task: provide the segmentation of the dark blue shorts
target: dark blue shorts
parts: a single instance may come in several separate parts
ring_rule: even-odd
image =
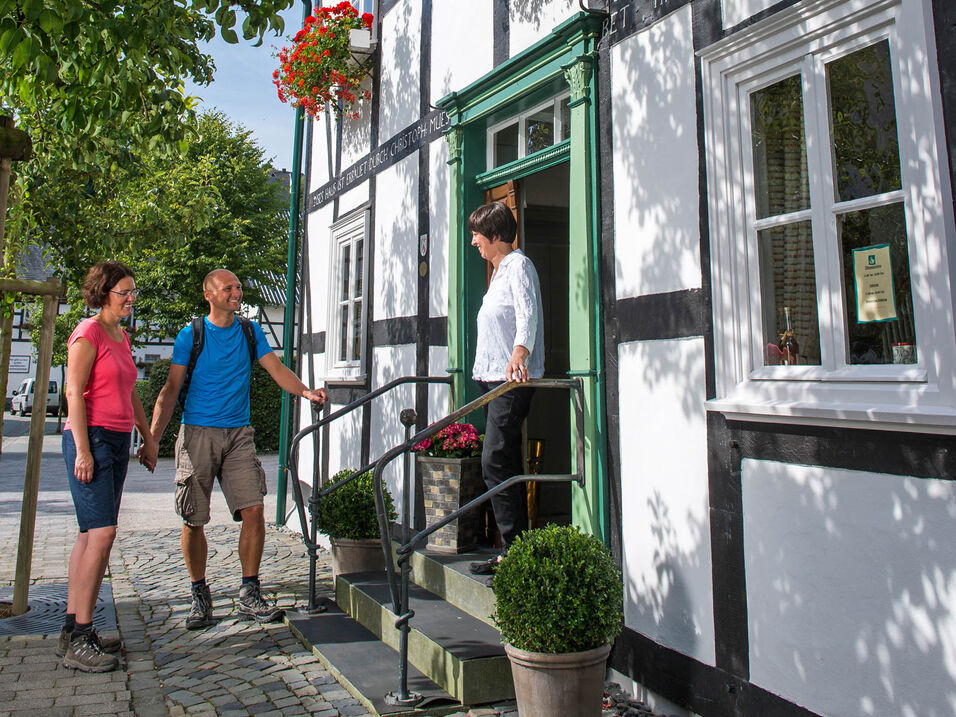
[[[95,426],[88,429],[90,448],[94,460],[93,479],[88,484],[77,480],[74,473],[74,466],[77,454],[76,446],[71,429],[64,431],[62,439],[62,451],[66,465],[70,489],[80,530],[84,532],[93,529],[117,525],[118,514],[129,461],[130,433],[113,431],[102,427]]]

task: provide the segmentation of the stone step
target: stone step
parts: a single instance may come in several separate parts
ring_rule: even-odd
[[[385,697],[391,692],[397,692],[399,687],[399,655],[396,650],[386,645],[368,630],[346,614],[332,601],[324,600],[320,603],[326,607],[326,612],[313,615],[289,611],[284,619],[297,638],[317,656],[331,673],[370,713],[384,717],[410,717],[414,715],[445,715],[468,709],[411,665],[408,671],[408,689],[421,695],[423,699],[413,707],[387,704]]]
[[[430,550],[420,549],[413,553],[411,559],[411,581],[472,616],[493,627],[494,623],[491,618],[495,605],[494,593],[488,584],[488,576],[475,576],[470,573],[469,567],[472,562],[485,561],[497,554],[490,549],[458,554],[452,554]],[[397,544],[393,542],[393,549],[398,548]]]
[[[480,704],[514,698],[510,664],[500,641],[500,634],[491,626],[420,586],[411,584],[409,588],[409,605],[416,615],[411,621],[408,645],[409,662],[462,704]],[[400,632],[395,627],[386,575],[377,572],[339,575],[336,580],[336,601],[341,608],[393,649],[398,649]]]

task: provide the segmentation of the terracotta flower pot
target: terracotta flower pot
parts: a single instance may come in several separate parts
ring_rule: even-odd
[[[380,539],[359,539],[331,538],[332,565],[333,579],[340,574],[359,572],[385,571],[385,560]]]
[[[602,710],[602,701],[607,658],[612,647],[608,644],[583,652],[556,654],[531,652],[518,649],[506,643],[504,647],[511,663],[519,717],[600,717]]]

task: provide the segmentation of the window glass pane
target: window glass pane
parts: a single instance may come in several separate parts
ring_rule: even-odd
[[[780,215],[806,209],[810,207],[807,169],[801,79],[799,73],[751,94],[752,136],[756,197],[756,218]]]
[[[348,354],[348,345],[347,347],[349,332],[349,306],[347,303],[340,306],[340,321],[339,346],[338,357],[339,361],[343,361],[347,360]]]
[[[361,298],[363,294],[363,266],[364,256],[362,239],[358,239],[355,243],[355,276],[353,284],[354,288],[353,296],[356,298]]]
[[[813,364],[818,366],[821,362],[815,276],[811,224],[807,221],[763,230],[758,232],[765,365]]]
[[[356,301],[353,305],[352,330],[352,360],[360,360],[362,347],[361,334],[361,319],[362,305],[360,301]]]
[[[340,246],[340,263],[341,267],[340,274],[341,287],[340,296],[340,300],[348,300],[350,297],[350,252],[351,248],[349,244],[345,243]]]
[[[844,280],[844,297],[847,331],[847,355],[849,364],[917,363],[916,340],[904,209],[901,202],[881,207],[845,214],[839,218],[839,228],[842,245]]]
[[[554,106],[550,106],[528,117],[526,123],[526,155],[546,148],[554,144]]]
[[[570,138],[570,110],[569,105],[570,101],[570,97],[566,97],[559,102],[559,113],[561,128],[561,136],[560,140],[562,141]]]
[[[494,158],[495,166],[499,166],[518,159],[518,124],[516,123],[498,131],[494,136]]]
[[[836,199],[844,201],[900,189],[901,179],[892,74],[888,41],[883,41],[828,64],[827,72],[832,132]]]

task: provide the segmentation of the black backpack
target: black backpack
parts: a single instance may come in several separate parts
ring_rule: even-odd
[[[191,323],[192,329],[192,347],[183,383],[178,398],[180,409],[184,410],[186,399],[190,385],[192,374],[204,345],[204,317],[193,318]],[[251,363],[255,363],[257,359],[256,339],[251,321],[243,316],[235,316],[241,327],[246,339]]]

